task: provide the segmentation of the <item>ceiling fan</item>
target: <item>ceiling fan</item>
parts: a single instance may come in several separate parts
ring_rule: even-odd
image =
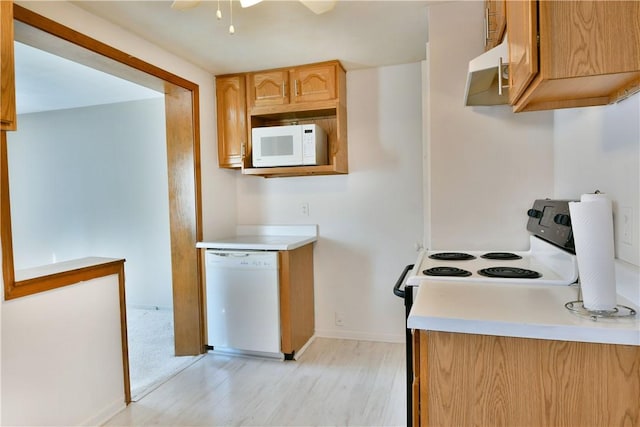
[[[322,14],[333,9],[337,1],[338,0],[298,0],[309,9],[316,14]],[[175,9],[182,10],[192,8],[198,5],[203,0],[176,0],[172,3],[171,7]],[[240,3],[243,8],[249,7],[264,1],[262,0],[240,0]]]

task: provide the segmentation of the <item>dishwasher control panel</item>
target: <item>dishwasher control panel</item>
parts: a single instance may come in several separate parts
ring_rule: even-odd
[[[220,266],[245,268],[266,269],[278,269],[278,260],[277,251],[242,251],[220,250],[206,250],[206,262],[207,266],[219,265]]]

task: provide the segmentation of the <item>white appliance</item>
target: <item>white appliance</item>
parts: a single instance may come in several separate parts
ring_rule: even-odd
[[[254,167],[300,166],[305,165],[322,165],[327,164],[327,136],[324,130],[316,124],[297,125],[262,127],[252,128],[252,162]]]
[[[453,286],[460,282],[472,282],[480,286],[486,283],[512,285],[520,285],[524,284],[545,286],[550,285],[567,286],[576,282],[578,278],[578,270],[568,200],[539,199],[534,201],[532,208],[527,211],[527,230],[531,233],[529,250],[512,252],[422,250],[415,264],[407,265],[393,287],[393,291],[395,295],[404,299],[405,311],[405,320],[409,316],[413,302],[414,294],[422,282],[429,281],[445,282]],[[407,425],[411,425],[412,416],[413,344],[411,330],[407,328],[405,337],[406,367]]]
[[[559,200],[542,199],[535,201],[528,213],[527,230],[531,232],[529,251],[505,252],[465,251],[422,251],[416,263],[417,269],[407,282],[408,286],[417,286],[424,280],[480,282],[519,284],[560,285],[570,285],[578,280],[578,270],[568,200]]]
[[[256,353],[263,355],[281,356],[278,263],[278,251],[249,251],[207,250],[205,254],[206,272],[206,286],[208,345],[217,351]]]
[[[521,284],[560,285],[568,285],[576,282],[578,278],[577,260],[575,255],[534,236],[530,236],[530,249],[526,251],[500,252],[474,251],[437,251],[431,250],[420,252],[417,263],[419,267],[415,273],[407,281],[407,286],[418,286],[422,280],[454,281]]]

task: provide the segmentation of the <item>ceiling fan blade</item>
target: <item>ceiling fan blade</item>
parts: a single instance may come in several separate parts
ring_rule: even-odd
[[[337,0],[301,0],[299,1],[316,14],[322,14],[331,10],[335,7]]]
[[[202,0],[174,0],[171,6],[171,8],[178,10],[184,10],[196,7],[200,2]]]
[[[263,0],[240,0],[241,7],[246,8],[252,6],[261,2]]]

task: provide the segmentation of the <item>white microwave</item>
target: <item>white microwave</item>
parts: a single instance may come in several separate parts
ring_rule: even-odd
[[[254,167],[300,166],[305,165],[327,165],[327,136],[324,130],[316,124],[261,127],[252,129],[252,162]]]

